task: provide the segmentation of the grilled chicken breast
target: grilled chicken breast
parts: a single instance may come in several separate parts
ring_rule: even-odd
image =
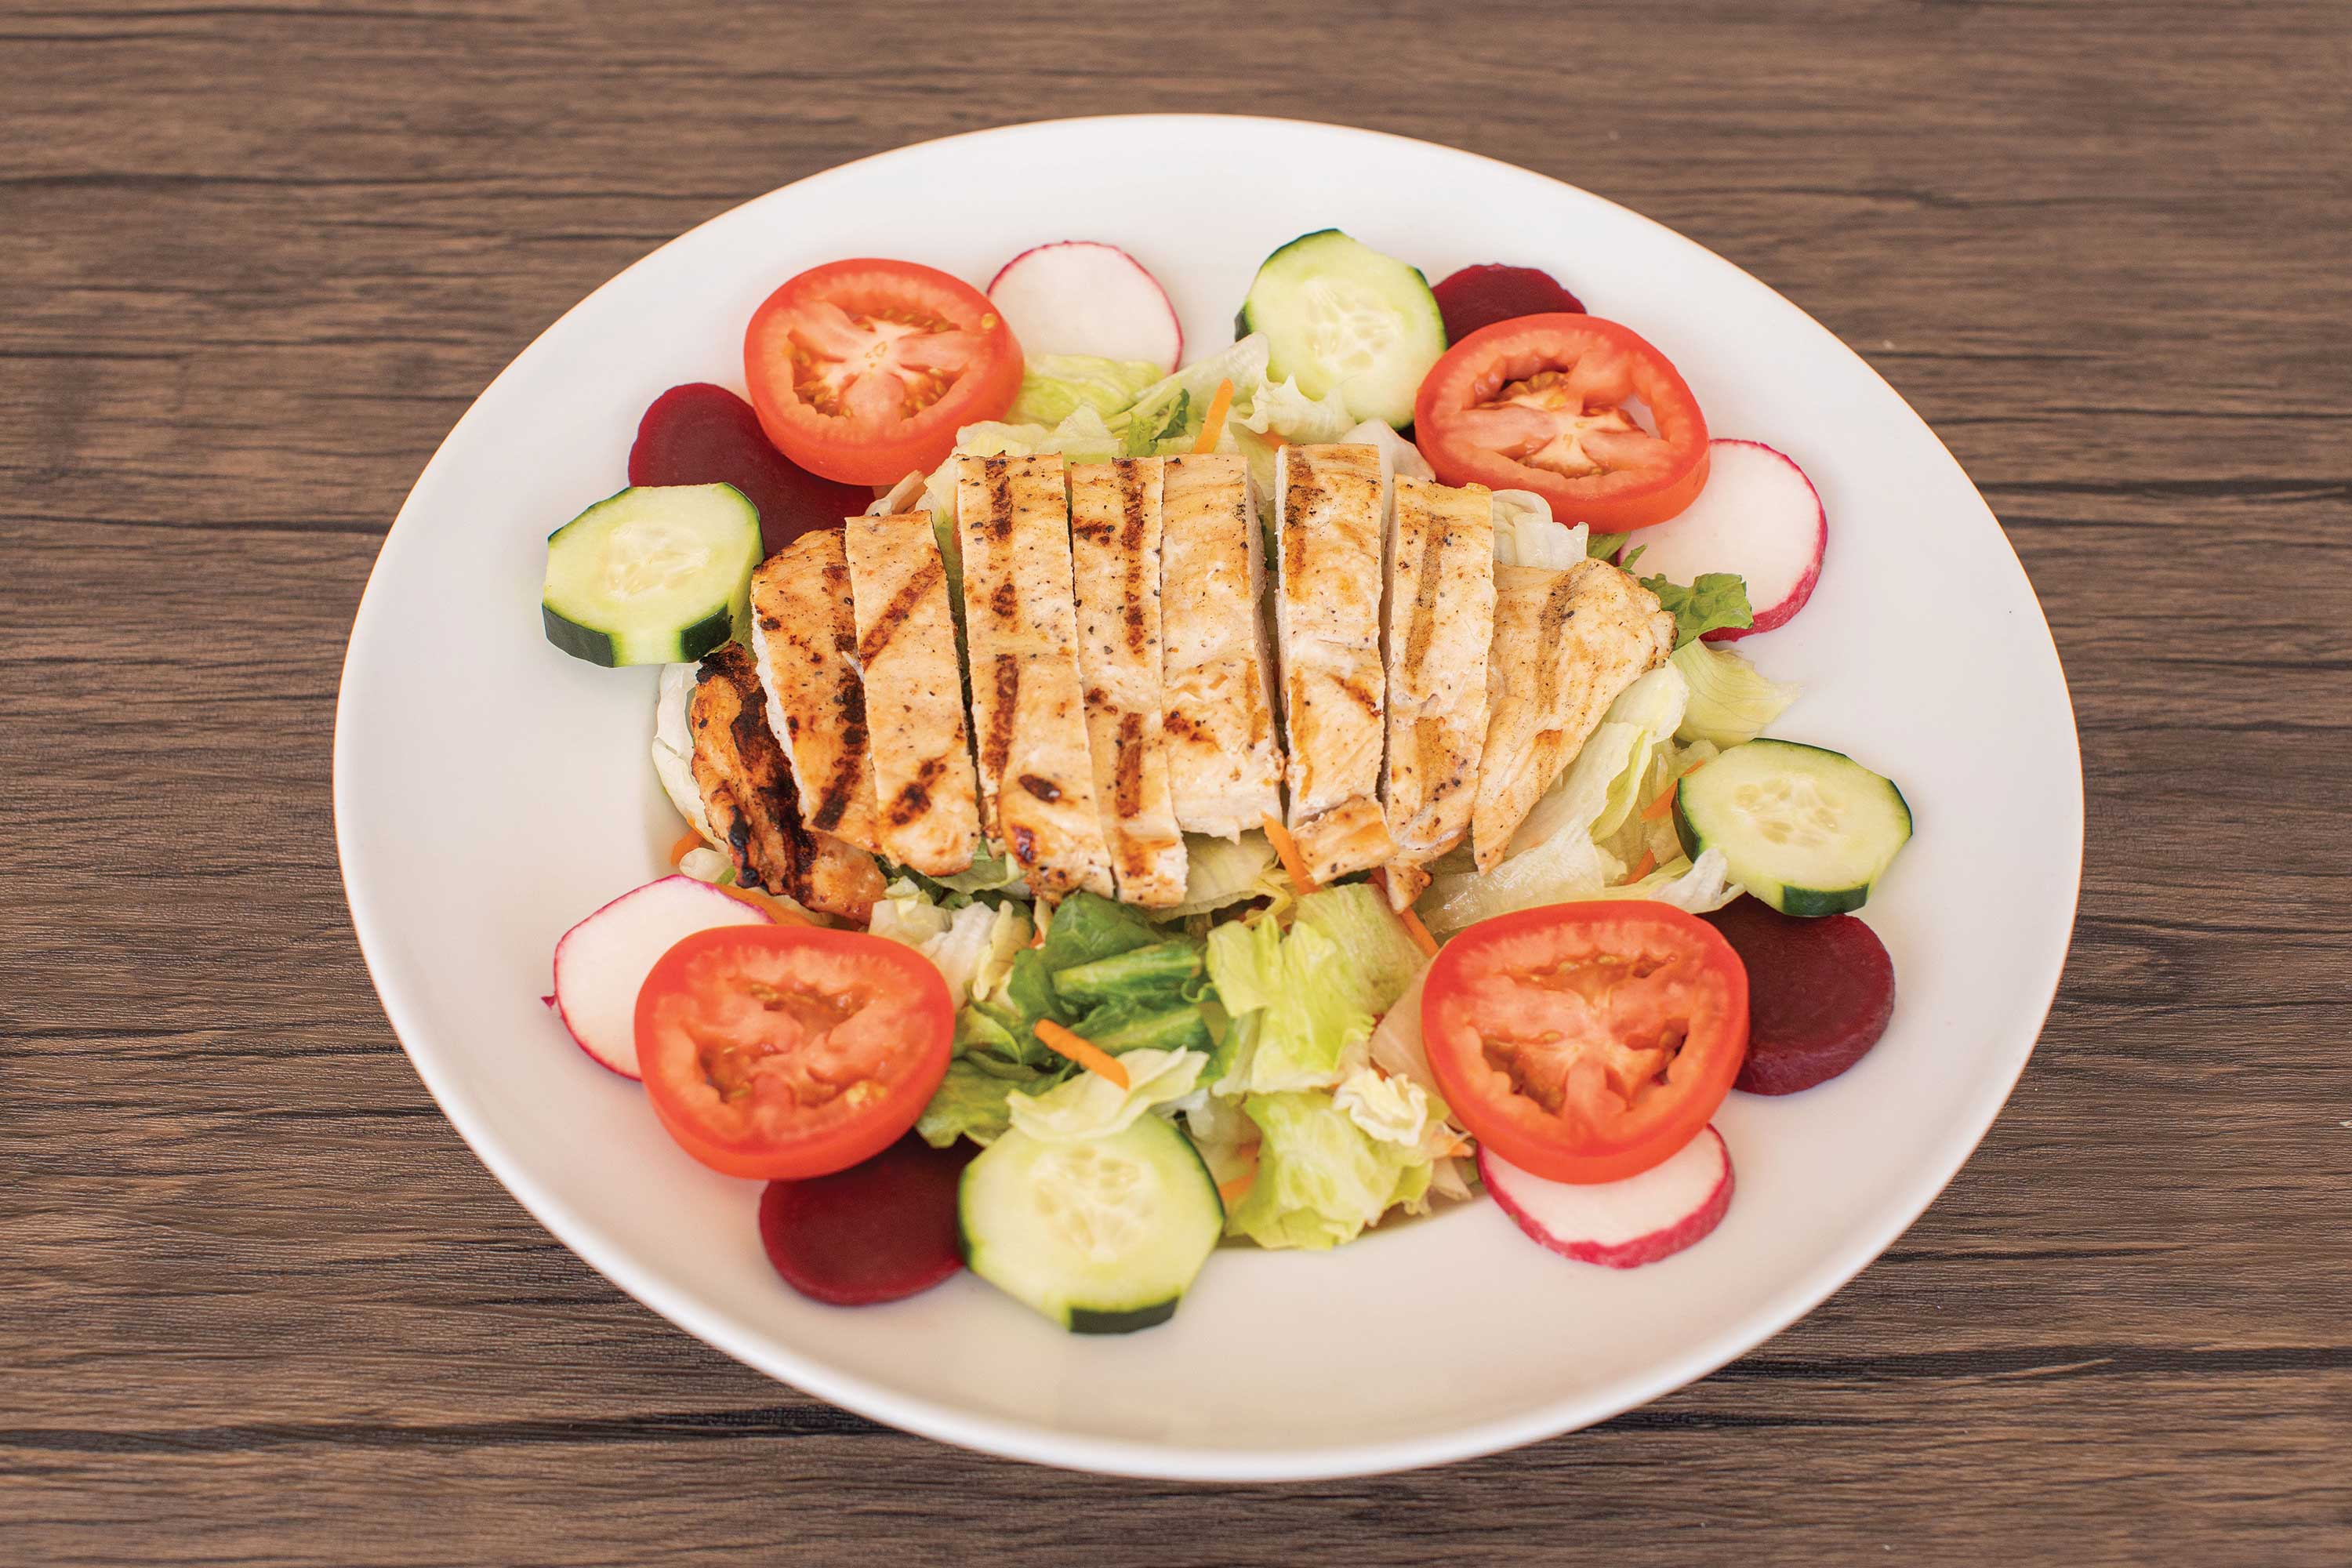
[[[965,458],[959,468],[957,500],[982,823],[991,825],[1039,897],[1055,899],[1079,887],[1114,897],[1110,858],[1098,811],[1081,691],[1064,468],[1059,456]]]
[[[1163,731],[1173,811],[1181,830],[1233,839],[1281,811],[1280,784],[1284,763],[1276,734],[1264,617],[1260,612],[1265,570],[1263,539],[1245,461],[1237,455],[1212,454],[1162,458],[1161,605]]]
[[[1166,908],[1183,900],[1187,859],[1171,799],[1162,719],[1162,462],[1154,458],[1072,466],[1068,475],[1071,549],[1085,717],[1103,827],[1119,900],[1134,905]]]
[[[1424,884],[1421,866],[1451,849],[1469,829],[1488,723],[1488,656],[1496,625],[1492,497],[1485,486],[1450,487],[1403,476],[1396,480],[1389,534],[1387,620],[1387,755],[1381,796],[1395,852],[1386,878],[1392,904],[1405,908]]]
[[[965,722],[962,682],[943,563],[929,514],[919,511],[884,517],[863,516],[846,520],[844,540],[855,608],[856,668],[862,683],[875,784],[878,848],[891,859],[930,876],[950,876],[970,868],[980,838],[976,786]]]
[[[872,850],[880,847],[876,831],[876,794],[863,686],[856,666],[856,626],[842,534],[824,531],[803,535],[761,563],[751,582],[751,643],[767,695],[768,722],[786,752],[810,826]]]
[[[1288,826],[1314,879],[1320,882],[1383,863],[1395,854],[1381,804],[1385,679],[1381,650],[1383,499],[1377,449],[1368,445],[1285,446],[1277,455],[1278,584],[1276,603],[1287,744]]]
[[[806,826],[792,773],[767,719],[763,695],[752,658],[741,645],[730,642],[704,658],[688,711],[693,743],[691,768],[711,827],[734,863],[740,884],[792,898],[811,910],[865,922],[886,887],[871,855],[845,840]]]
[[[1495,629],[1489,658],[1489,720],[1472,823],[1473,847],[1479,870],[1490,871],[1501,861],[1519,824],[1584,743],[1613,700],[1638,678],[1665,662],[1674,646],[1674,617],[1629,574],[1601,560],[1589,560],[1560,573],[1535,567],[1496,566]]]

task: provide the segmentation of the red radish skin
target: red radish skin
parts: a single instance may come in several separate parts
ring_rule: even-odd
[[[781,1279],[803,1296],[832,1305],[857,1307],[904,1299],[939,1284],[962,1268],[957,1233],[957,1197],[962,1169],[979,1151],[964,1141],[940,1151],[911,1132],[880,1153],[846,1170],[807,1180],[769,1183],[761,1199],[759,1223],[763,1247]]]
[[[1476,1156],[1481,1177],[1499,1205],[1533,1240],[1571,1260],[1622,1269],[1654,1262],[1687,1248],[1713,1232],[1729,1208],[1735,1184],[1727,1145],[1711,1125],[1664,1163],[1620,1182],[1588,1184],[1552,1182],[1516,1166],[1481,1147]]]
[[[637,994],[656,961],[685,936],[715,927],[774,923],[768,914],[692,878],[677,875],[661,879],[621,895],[572,927],[558,941],[553,960],[554,993],[545,999],[575,1044],[593,1060],[622,1077],[640,1082],[635,1021]]]
[[[1631,568],[1637,576],[1660,576],[1685,585],[1706,572],[1734,572],[1745,580],[1754,620],[1750,627],[1709,631],[1706,641],[1730,641],[1774,629],[1791,619],[1808,602],[1821,573],[1827,540],[1826,514],[1815,488],[1795,461],[1772,447],[1754,441],[1717,438],[1709,442],[1709,476],[1697,499],[1680,515],[1636,532],[1627,549],[1643,551]]]
[[[1152,363],[1166,373],[1181,363],[1183,338],[1176,312],[1158,280],[1129,255],[1115,247],[1095,241],[1061,241],[1025,250],[1002,268],[985,289],[1027,354],[1089,355],[1118,361]]]
[[[667,390],[645,412],[629,458],[629,478],[633,487],[729,483],[743,493],[759,511],[764,550],[772,552],[803,533],[841,527],[845,518],[864,512],[873,500],[872,489],[821,478],[793,463],[771,444],[751,405],[731,391],[713,384],[687,384]]]
[[[1752,1094],[1780,1095],[1802,1091],[1838,1076],[1857,1063],[1881,1039],[1893,1016],[1896,987],[1892,962],[1883,943],[1864,921],[1847,913],[1807,920],[1783,915],[1754,898],[1745,897],[1702,918],[1717,930],[1739,954],[1749,977],[1749,1050],[1734,1087]]]
[[[1486,326],[1524,316],[1561,312],[1584,314],[1581,302],[1547,273],[1537,268],[1497,264],[1482,264],[1458,269],[1433,287],[1433,292],[1440,310],[1449,343],[1455,343]]]

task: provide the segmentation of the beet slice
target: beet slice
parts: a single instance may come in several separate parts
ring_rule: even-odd
[[[1809,920],[1783,915],[1749,896],[1704,917],[1738,952],[1749,976],[1749,1051],[1734,1088],[1767,1096],[1798,1092],[1834,1078],[1859,1061],[1883,1036],[1893,1016],[1895,988],[1893,964],[1882,942],[1864,921],[1846,913]]]
[[[911,1132],[880,1153],[844,1171],[807,1180],[769,1183],[761,1197],[758,1219],[764,1249],[779,1275],[797,1292],[830,1305],[856,1306],[900,1300],[937,1285],[962,1268],[958,1238],[957,1197],[962,1170],[978,1150],[962,1140],[946,1150],[935,1149]]]
[[[864,513],[874,499],[870,488],[840,483],[808,472],[780,453],[767,438],[751,405],[733,393],[713,384],[686,384],[665,392],[647,408],[630,454],[628,474],[633,486],[658,486],[727,483],[740,490],[758,509],[764,549],[772,553],[804,533],[841,527],[846,517]]]
[[[1458,343],[1472,332],[1496,322],[1528,315],[1557,313],[1586,313],[1578,299],[1542,269],[1498,264],[1480,264],[1460,269],[1435,285],[1432,291],[1439,307],[1449,343]]]

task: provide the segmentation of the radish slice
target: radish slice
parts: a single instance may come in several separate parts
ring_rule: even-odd
[[[635,1012],[639,991],[656,962],[681,939],[697,931],[724,926],[773,923],[768,914],[689,877],[674,874],[625,893],[577,923],[560,939],[553,958],[554,995],[546,999],[581,1049],[602,1066],[631,1080],[641,1080],[635,1034]]]
[[[1647,1172],[1618,1182],[1590,1184],[1563,1184],[1539,1177],[1480,1147],[1477,1160],[1482,1178],[1500,1206],[1537,1242],[1573,1260],[1624,1269],[1662,1259],[1708,1236],[1727,1211],[1735,1187],[1732,1169],[1722,1136],[1710,1126],[1673,1156]]]
[[[1026,355],[1067,354],[1153,363],[1171,372],[1181,359],[1182,338],[1176,314],[1163,289],[1140,264],[1118,247],[1092,241],[1065,241],[1034,247],[1014,258],[1000,270],[985,290],[1004,317]]]
[[[1759,442],[1717,438],[1709,443],[1709,473],[1703,490],[1688,509],[1666,522],[1639,530],[1626,548],[1643,552],[1632,568],[1638,576],[1662,576],[1687,585],[1702,574],[1729,572],[1744,578],[1754,620],[1750,628],[1710,630],[1705,640],[1727,641],[1774,629],[1789,621],[1807,602],[1819,576],[1826,543],[1826,517],[1817,492],[1801,469],[1785,455]]]

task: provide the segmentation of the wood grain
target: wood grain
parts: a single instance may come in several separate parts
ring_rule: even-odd
[[[2339,1563],[2352,1558],[2352,701],[2351,8],[2315,4],[1970,4],[1632,6],[1217,4],[1071,12],[1037,5],[739,5],[51,4],[0,6],[0,1554],[9,1563],[623,1563],[880,1560],[1400,1563],[1470,1561]],[[1329,118],[1444,141],[1560,175],[1637,207],[1757,271],[1856,346],[1924,413],[1984,488],[2039,588],[2070,674],[2084,740],[2091,839],[2074,955],[2041,1048],[2006,1114],[1951,1189],[1887,1257],[1801,1325],[1708,1380],[1591,1432],[1436,1473],[1240,1492],[1076,1477],[954,1452],[837,1413],[709,1352],[614,1292],[530,1223],[462,1148],[396,1050],[350,939],[331,847],[327,754],[343,637],[383,531],[418,468],[474,394],[551,319],[646,249],[747,196],[870,151],[996,122],[1146,107]]]

